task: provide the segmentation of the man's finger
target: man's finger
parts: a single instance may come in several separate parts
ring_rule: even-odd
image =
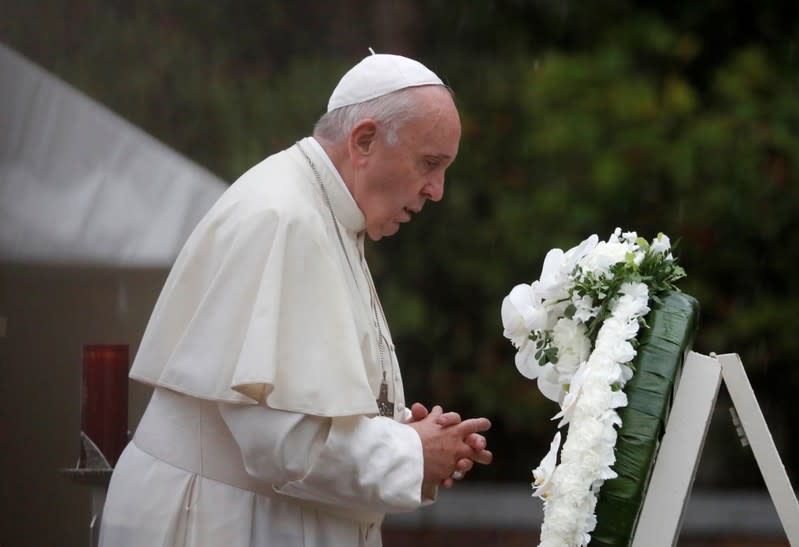
[[[481,450],[485,448],[487,444],[486,438],[477,433],[473,433],[464,437],[464,442],[474,450]]]
[[[460,415],[456,412],[448,412],[443,414],[436,419],[436,423],[437,423],[443,427],[448,427],[460,423],[461,419]]]
[[[470,471],[474,465],[474,461],[469,458],[464,458],[459,460],[456,464],[456,470],[461,472],[464,475]]]
[[[458,432],[464,439],[471,434],[486,431],[490,429],[491,425],[490,421],[485,418],[472,418],[463,421],[459,424],[455,426],[458,430]]]
[[[429,412],[427,408],[422,404],[417,402],[412,405],[411,409],[412,419],[417,421],[422,420],[427,416]]]
[[[474,462],[482,464],[487,465],[491,463],[493,459],[493,455],[490,451],[486,450],[478,450],[473,452],[471,458]]]

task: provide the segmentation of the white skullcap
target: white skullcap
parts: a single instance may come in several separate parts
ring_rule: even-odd
[[[406,88],[427,85],[444,85],[438,76],[422,64],[417,61],[402,56],[387,54],[371,54],[352,68],[343,76],[334,90],[328,102],[328,112],[338,108],[364,102]]]

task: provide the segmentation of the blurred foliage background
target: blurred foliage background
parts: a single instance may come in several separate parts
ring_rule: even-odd
[[[799,300],[794,265],[799,262],[799,9],[797,2],[713,0],[704,2],[521,0],[290,1],[268,0],[0,0],[0,40],[230,182],[251,165],[310,133],[340,75],[372,47],[377,51],[410,55],[426,63],[454,88],[464,127],[460,156],[448,175],[447,195],[394,237],[371,246],[369,253],[403,366],[408,398],[491,418],[495,465],[475,472],[476,479],[526,481],[554,434],[554,407],[514,370],[512,346],[501,336],[500,302],[515,284],[537,278],[547,249],[571,247],[592,233],[607,237],[616,225],[649,238],[661,230],[680,242],[676,253],[689,275],[681,287],[701,301],[702,316],[696,351],[741,354],[794,486],[799,482],[799,406],[792,403],[799,386],[799,338],[795,330]],[[756,487],[762,484],[751,453],[740,449],[726,417],[714,420],[697,481],[705,487]]]

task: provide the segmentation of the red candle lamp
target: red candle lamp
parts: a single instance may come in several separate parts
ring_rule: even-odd
[[[129,350],[128,345],[105,345],[93,344],[83,346],[81,405],[81,452],[78,468],[96,467],[104,458],[110,468],[114,466],[128,441],[127,413],[128,409],[128,378]],[[95,447],[102,457],[95,453]]]

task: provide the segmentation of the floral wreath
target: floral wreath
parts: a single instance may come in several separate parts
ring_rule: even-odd
[[[605,481],[618,476],[613,468],[616,458],[617,428],[623,424],[617,410],[629,404],[625,386],[634,374],[639,329],[648,327],[645,318],[650,311],[650,301],[656,306],[664,293],[677,290],[674,283],[686,274],[672,256],[670,239],[660,232],[650,243],[633,232],[623,232],[618,227],[606,242],[593,235],[567,252],[554,248],[547,253],[540,278],[531,284],[517,285],[503,301],[501,312],[505,335],[516,348],[515,364],[520,373],[530,379],[535,379],[543,395],[559,404],[561,410],[552,418],[560,420],[558,428],[568,424],[568,436],[560,453],[560,463],[556,464],[561,442],[560,430],[555,434],[548,453],[533,472],[533,495],[544,500],[544,517],[540,546],[587,546],[597,523],[596,508],[599,491]]]

